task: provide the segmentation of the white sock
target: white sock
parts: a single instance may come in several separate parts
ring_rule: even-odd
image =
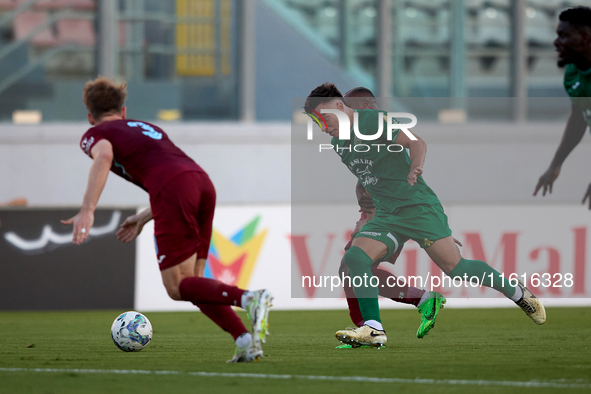
[[[253,295],[254,294],[250,291],[245,291],[241,297],[241,307],[246,310],[246,306],[248,302],[252,299]]]
[[[515,302],[519,301],[523,296],[523,290],[520,288],[522,287],[517,286],[515,289],[515,294],[509,298]]]
[[[381,323],[375,320],[367,320],[369,321],[365,321],[365,325],[366,325],[376,330],[383,330],[383,327]]]
[[[425,291],[425,292],[421,298],[419,303],[418,303],[417,307],[421,306],[426,300],[430,298],[430,291]]]
[[[248,332],[246,332],[238,337],[235,341],[236,345],[239,347],[245,347],[248,345],[252,338],[251,334]]]

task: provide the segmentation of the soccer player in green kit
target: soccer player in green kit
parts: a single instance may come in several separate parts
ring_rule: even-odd
[[[387,139],[387,118],[384,113],[376,110],[354,110],[346,105],[341,94],[334,84],[326,83],[314,89],[307,98],[305,108],[309,113],[323,117],[323,131],[333,137],[331,143],[341,160],[358,179],[372,197],[376,210],[376,216],[359,231],[344,258],[351,274],[353,285],[365,323],[362,327],[337,331],[336,338],[342,342],[357,345],[383,346],[388,340],[381,322],[378,300],[379,289],[368,279],[361,285],[355,285],[355,278],[372,278],[371,266],[374,262],[388,257],[408,239],[412,239],[424,248],[433,262],[452,278],[468,280],[473,277],[485,278],[481,284],[495,289],[514,301],[537,324],[543,324],[546,319],[545,309],[540,301],[521,283],[516,286],[483,261],[464,259],[455,243],[447,223],[447,218],[436,195],[427,185],[421,176],[426,153],[426,143],[414,134],[413,138],[400,130],[393,130],[391,141]],[[348,118],[351,126],[358,116],[359,132],[366,136],[375,136],[380,127],[384,132],[377,139],[367,142],[366,146],[373,144],[369,150],[356,148],[361,142],[353,133],[351,139],[339,139],[339,119],[335,113],[322,113],[322,110],[340,111],[340,115]],[[392,150],[385,148],[395,144]],[[379,150],[377,144],[382,144]]]
[[[581,140],[588,126],[591,126],[591,8],[582,6],[564,10],[559,16],[559,22],[557,28],[557,37],[553,43],[558,53],[558,59],[557,63],[560,68],[565,67],[564,84],[565,89],[571,100],[571,113],[567,122],[560,144],[548,169],[539,179],[534,192],[534,197],[541,188],[543,197],[547,192],[551,193],[553,184],[559,175],[562,163]],[[591,183],[584,196],[582,203],[589,199],[589,209],[591,209]]]
[[[378,267],[382,260],[374,262],[371,273],[379,278],[381,282],[389,283],[395,283],[394,286],[379,287],[379,295],[397,302],[408,304],[416,306],[421,316],[421,320],[416,336],[422,339],[434,326],[436,318],[446,301],[444,296],[439,292],[423,290],[410,285],[398,286],[397,277],[389,272]],[[367,222],[371,221],[375,215],[375,207],[372,199],[358,179],[355,190],[360,209],[361,217],[351,235],[351,239],[345,247],[345,252],[350,248],[355,236]],[[351,109],[377,109],[378,105],[374,94],[368,89],[364,87],[357,87],[344,94],[344,100]],[[351,319],[354,324],[359,327],[364,326],[364,320],[352,287],[347,284],[344,289]],[[400,245],[396,251],[385,261],[394,265],[404,246]],[[344,257],[338,272],[349,275]],[[342,344],[336,348],[352,348],[351,344]],[[460,241],[453,239],[457,244],[461,245]]]

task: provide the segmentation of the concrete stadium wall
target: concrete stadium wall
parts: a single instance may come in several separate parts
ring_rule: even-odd
[[[279,124],[246,125],[234,123],[180,123],[163,126],[174,142],[207,171],[215,184],[218,194],[218,203],[265,203],[290,202],[289,159],[290,155],[289,136],[289,125]],[[89,125],[82,124],[47,124],[36,126],[0,126],[0,203],[18,197],[26,197],[32,206],[77,206],[82,200],[91,161],[79,148],[79,140]],[[149,204],[148,195],[136,186],[116,176],[110,176],[100,201],[101,206],[136,206]]]
[[[486,204],[518,203],[523,204],[578,204],[591,181],[589,137],[584,138],[581,144],[566,161],[551,196],[531,198],[538,178],[547,167],[560,140],[565,123],[516,124],[511,123],[447,125],[423,123],[414,131],[428,143],[428,150],[424,178],[445,204],[471,203]],[[289,123],[172,123],[164,126],[171,139],[202,166],[210,175],[217,189],[219,204],[284,204],[293,201],[314,201],[318,195],[342,203],[354,203],[354,178],[329,151],[315,155],[313,149],[292,167],[291,127]],[[77,147],[87,124],[45,124],[34,126],[0,125],[0,203],[19,197],[27,198],[31,206],[78,206],[82,200],[91,161]],[[148,196],[142,190],[116,176],[110,176],[101,199],[101,206],[135,206],[148,204]],[[331,175],[307,181],[309,174],[320,173]],[[329,142],[318,136],[313,143]],[[297,186],[292,195],[292,184]],[[294,151],[302,147],[293,145]]]

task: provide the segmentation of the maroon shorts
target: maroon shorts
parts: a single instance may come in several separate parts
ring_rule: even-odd
[[[150,201],[154,222],[154,231],[156,247],[156,252],[160,270],[163,270],[181,263],[196,253],[198,258],[207,258],[212,232],[212,224],[214,215],[216,196],[215,189],[206,172],[185,172],[176,176],[166,184],[156,196],[150,196]]]

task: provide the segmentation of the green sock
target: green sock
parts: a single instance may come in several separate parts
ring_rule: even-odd
[[[371,320],[375,320],[381,323],[378,299],[379,291],[378,287],[374,287],[370,286],[370,278],[374,276],[371,271],[372,259],[359,247],[353,246],[345,253],[344,258],[350,272],[351,281],[353,289],[358,301],[362,316],[365,321]],[[364,282],[360,286],[354,286],[355,282],[359,285],[359,279],[353,281],[356,277],[360,278]],[[367,279],[363,280],[365,274]],[[367,282],[367,286],[363,285]]]
[[[508,298],[512,297],[515,293],[515,287],[511,285],[511,283],[497,271],[483,261],[477,260],[467,260],[463,258],[460,261],[448,275],[452,278],[459,277],[463,278],[466,277],[470,280],[469,278],[474,276],[479,278],[479,282],[484,277],[483,285],[494,289],[502,293]],[[491,273],[492,275],[492,284],[491,281]]]

